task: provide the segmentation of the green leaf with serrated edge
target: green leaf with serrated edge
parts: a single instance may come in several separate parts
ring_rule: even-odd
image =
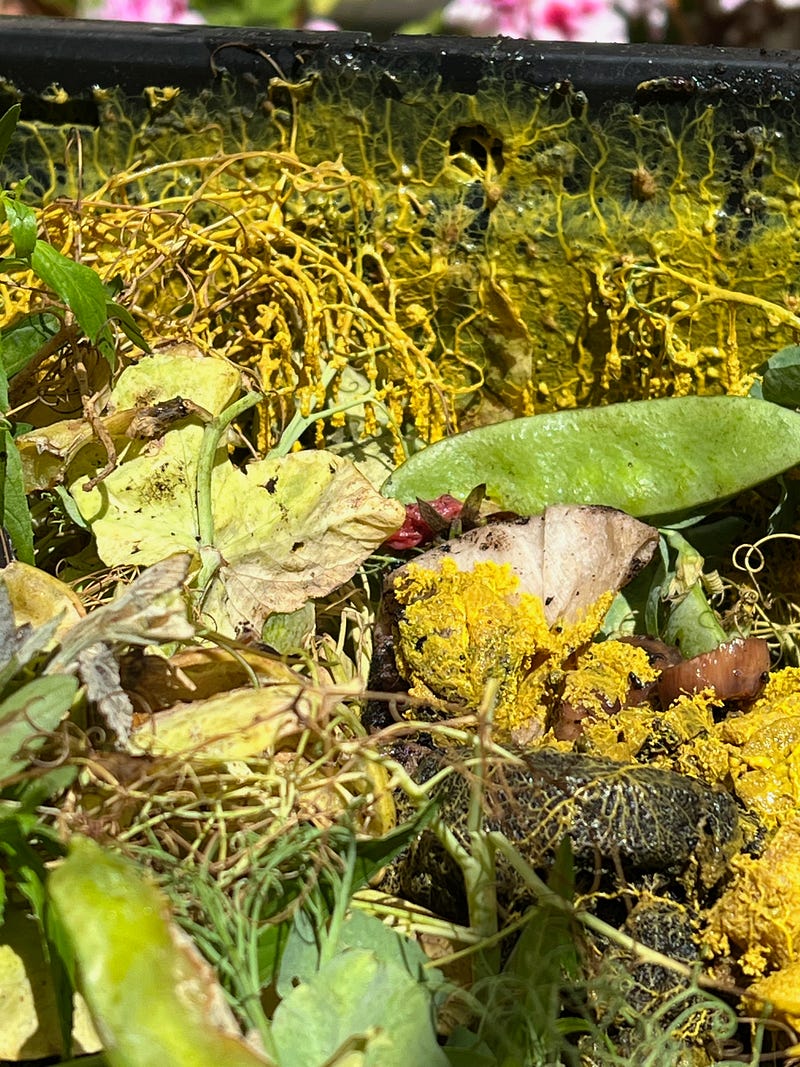
[[[556,412],[506,421],[443,439],[413,455],[389,477],[382,491],[404,502],[435,498],[445,492],[463,499],[477,483],[486,482],[488,498],[505,508],[524,514],[536,514],[552,503],[611,505],[635,516],[658,520],[723,501],[800,463],[800,414],[762,400],[738,397],[684,397],[617,404],[604,407]]]
[[[107,295],[101,279],[94,270],[65,256],[52,246],[43,241],[36,241],[31,257],[31,267],[41,280],[53,290],[72,311],[82,330],[91,341],[96,340],[107,321]]]
[[[35,246],[37,230],[37,218],[33,209],[12,196],[4,194],[2,198],[5,210],[6,220],[9,226],[16,256],[25,259],[31,256]]]
[[[47,735],[53,731],[66,716],[78,688],[77,679],[66,675],[35,678],[5,699],[0,706],[0,782],[10,778],[27,766],[32,756],[43,744]]]
[[[3,331],[0,343],[0,354],[6,375],[10,379],[25,367],[37,353],[58,331],[62,323],[56,314],[38,313],[26,317]]]
[[[20,561],[33,564],[34,559],[32,523],[24,485],[23,470],[19,453],[7,424],[0,424],[0,522],[8,531],[16,556]]]
[[[161,891],[130,862],[108,852],[89,839],[74,836],[67,859],[51,873],[46,888],[75,956],[78,985],[105,1045],[110,1067],[262,1067],[271,1062],[246,1045],[237,1033],[211,970],[171,920],[167,902]]]
[[[14,104],[4,112],[0,119],[0,162],[2,162],[16,128],[21,112],[21,104]]]

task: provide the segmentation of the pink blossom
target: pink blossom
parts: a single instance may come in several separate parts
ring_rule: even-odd
[[[205,23],[204,18],[198,13],[189,9],[186,0],[103,0],[99,6],[87,6],[82,12],[83,17],[98,19],[137,22],[191,24]]]
[[[304,22],[302,28],[305,31],[336,31],[342,29],[337,23],[329,19],[316,17],[317,18],[311,18]]]
[[[616,10],[613,0],[450,0],[443,12],[445,23],[450,27],[476,35],[502,35],[510,37],[544,40],[602,41],[609,42],[627,41],[628,36],[626,19]]]

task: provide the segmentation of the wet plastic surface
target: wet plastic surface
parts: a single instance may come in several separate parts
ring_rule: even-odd
[[[385,70],[384,88],[387,97],[398,91],[394,79],[417,71],[423,80],[434,74],[441,78],[442,89],[470,93],[489,75],[541,87],[568,82],[596,103],[612,99],[643,99],[735,95],[742,100],[792,100],[800,89],[800,53],[636,45],[587,45],[454,37],[396,37],[379,43],[365,33],[309,33],[248,28],[132,24],[74,20],[6,18],[0,22],[0,76],[25,96],[42,94],[54,83],[71,95],[89,95],[94,87],[117,87],[135,94],[148,86],[169,84],[192,90],[211,87],[225,70],[239,78],[263,80],[278,74],[294,79],[309,71],[341,67]]]

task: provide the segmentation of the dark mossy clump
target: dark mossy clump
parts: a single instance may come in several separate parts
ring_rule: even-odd
[[[578,877],[589,885],[598,877],[630,883],[655,872],[679,888],[682,895],[698,901],[724,874],[729,860],[743,845],[737,805],[729,794],[711,789],[695,778],[652,767],[634,766],[551,748],[520,752],[515,763],[490,761],[483,769],[484,830],[502,832],[532,868],[540,871],[548,869],[563,838],[569,838]],[[401,858],[391,876],[399,892],[426,907],[463,919],[463,886],[459,869],[432,832],[426,830]],[[470,848],[467,821],[476,772],[453,762],[453,771],[432,788],[430,799],[436,803],[439,816],[463,847]],[[497,893],[502,906],[516,909],[531,902],[517,874],[498,856]],[[436,750],[418,752],[413,777],[423,784],[454,758]]]

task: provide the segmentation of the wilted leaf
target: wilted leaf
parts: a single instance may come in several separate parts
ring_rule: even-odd
[[[202,758],[224,761],[245,759],[271,752],[292,738],[296,738],[312,723],[320,729],[333,705],[320,690],[300,681],[295,684],[268,684],[256,689],[238,689],[203,700],[180,704],[151,716],[131,734],[131,746],[154,755],[191,755],[193,759]]]
[[[51,639],[50,644],[55,645],[86,613],[81,600],[72,588],[53,576],[37,568],[18,561],[14,561],[0,571],[0,580],[6,588],[13,611],[14,620],[17,627],[29,624],[36,629],[56,619],[60,621]]]
[[[77,660],[78,675],[85,686],[88,699],[95,704],[103,719],[116,736],[118,741],[124,744],[129,738],[133,717],[133,706],[130,699],[122,688],[119,665],[110,648],[106,643],[99,642],[78,653]]]
[[[176,343],[160,349],[151,356],[139,360],[122,373],[112,392],[110,410],[114,411],[149,406],[179,396],[189,398],[213,415],[220,413],[235,399],[241,389],[241,374],[236,367],[222,359],[205,356],[196,346],[189,343]]]
[[[215,583],[203,607],[216,623],[249,624],[259,632],[269,613],[297,611],[311,597],[323,596],[351,577],[363,560],[404,522],[405,508],[380,495],[349,461],[324,451],[306,451],[254,463],[244,472],[229,469],[215,498],[216,547],[223,558],[219,582]]]
[[[232,633],[242,624],[260,631],[269,613],[295,611],[310,598],[324,595],[352,576],[359,565],[404,520],[403,506],[380,495],[349,461],[323,451],[302,452],[255,462],[243,471],[230,464],[224,445],[217,450],[210,488],[214,541],[208,548],[219,556],[220,566],[203,600],[204,615],[223,633]],[[99,447],[85,447],[70,470],[70,493],[95,536],[98,553],[107,565],[151,564],[181,549],[199,559],[198,465],[206,427],[193,421],[174,426],[155,442],[119,440],[119,466],[88,493],[83,489],[105,460]],[[194,349],[184,346],[139,362],[124,372],[112,395],[112,406],[129,412],[187,392],[193,403],[216,416],[240,389],[239,373],[221,360],[198,358]]]
[[[188,395],[196,408],[216,415],[238,394],[241,380],[238,370],[220,359],[205,357],[192,345],[180,344],[169,347],[125,369],[112,392],[107,411],[99,421],[114,441],[126,465],[124,476],[117,470],[90,494],[78,488],[106,462],[105,453],[97,442],[92,426],[84,419],[65,420],[30,431],[17,439],[27,491],[50,488],[64,478],[73,461],[76,467],[69,475],[70,484],[82,513],[90,520],[107,507],[107,498],[120,496],[123,502],[135,490],[130,486],[137,481],[137,461],[144,464],[147,481],[156,497],[163,497],[172,471],[171,463],[181,464],[190,452],[191,480],[196,473],[197,451],[203,430],[196,422],[182,426],[184,435],[176,452],[162,456],[165,475],[158,476],[159,463],[154,461],[167,447],[160,442],[142,441],[132,442],[127,434],[139,411]],[[169,553],[147,555],[138,561],[144,566]],[[175,551],[181,546],[173,541],[169,552]],[[88,452],[75,461],[85,447]]]
[[[61,648],[46,667],[49,673],[74,667],[80,652],[98,643],[148,645],[163,641],[176,641],[187,640],[194,636],[194,627],[187,618],[186,604],[182,596],[183,586],[188,574],[190,558],[187,554],[178,554],[165,559],[146,570],[114,600],[93,611],[72,628],[63,640]]]
[[[297,676],[288,666],[271,654],[252,648],[237,648],[235,652],[219,647],[184,648],[166,659],[159,655],[136,652],[123,658],[123,681],[126,689],[146,693],[148,704],[153,711],[169,708],[178,703],[202,700],[230,690],[252,685],[254,681],[258,684],[281,682],[293,685],[297,683]]]
[[[438,571],[444,558],[453,558],[460,570],[469,571],[479,562],[507,563],[520,580],[519,592],[537,596],[544,606],[546,620],[550,626],[557,621],[574,622],[604,593],[618,590],[649,562],[658,543],[658,530],[611,508],[574,505],[556,505],[546,509],[544,513],[521,521],[489,523],[414,558],[414,564]],[[391,580],[404,572],[401,568],[391,573]]]
[[[35,627],[22,615],[22,623],[18,625],[13,604],[8,587],[1,577],[11,568],[7,568],[0,573],[0,693],[17,672],[41,652],[53,644],[60,624],[60,616],[56,615]],[[29,565],[19,565],[24,568]]]

